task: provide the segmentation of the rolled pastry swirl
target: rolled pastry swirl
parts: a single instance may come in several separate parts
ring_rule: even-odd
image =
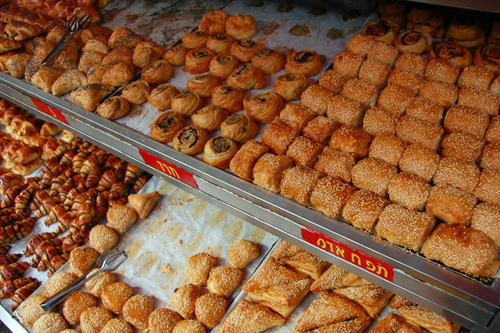
[[[258,132],[258,127],[251,117],[245,114],[233,114],[224,120],[221,125],[221,135],[224,137],[229,138],[240,144],[242,144],[253,138]]]
[[[247,113],[254,119],[259,123],[270,123],[279,113],[284,107],[283,101],[279,95],[273,92],[268,92],[266,93],[259,94],[251,98],[246,98],[243,102],[244,108]]]
[[[147,97],[147,98],[151,105],[159,111],[164,111],[171,107],[172,100],[175,95],[179,94],[177,88],[171,84],[165,83],[167,84],[162,84],[158,86],[154,89],[151,92]]]
[[[154,122],[151,127],[151,138],[159,142],[166,143],[171,142],[178,131],[184,127],[185,123],[184,118],[181,114],[174,112],[166,112],[168,113],[161,114]]]
[[[395,41],[395,45],[400,52],[412,52],[420,54],[428,51],[429,48],[432,44],[432,37],[427,33],[414,30],[408,30],[398,35]]]
[[[165,60],[169,62],[171,65],[176,66],[180,66],[184,65],[186,56],[189,50],[182,44],[178,45],[176,45],[168,49],[163,56]]]
[[[114,96],[107,99],[97,107],[97,113],[104,118],[112,120],[118,119],[123,117],[127,115],[130,111],[130,105],[128,101],[124,97],[120,96]]]
[[[251,60],[252,64],[256,67],[260,69],[266,74],[273,74],[279,71],[284,67],[285,63],[285,59],[283,55],[273,50],[269,49],[263,49],[254,55]]]
[[[378,21],[371,22],[365,25],[362,30],[361,33],[377,41],[380,41],[388,44],[392,44],[394,40],[396,35],[396,31],[398,30],[394,24],[388,21],[384,20],[376,20]]]
[[[172,100],[171,105],[172,111],[182,114],[186,117],[190,117],[197,111],[203,107],[205,103],[202,97],[196,93],[187,91],[175,96]]]
[[[199,30],[212,34],[217,33],[225,33],[226,29],[226,22],[229,16],[225,11],[221,10],[217,10],[205,14],[202,18],[198,27]]]
[[[227,79],[227,83],[232,86],[238,87],[244,90],[255,89],[260,89],[264,87],[267,82],[266,78],[261,70],[251,65],[245,64],[237,68]]]
[[[234,41],[229,50],[229,54],[235,57],[242,62],[249,62],[253,56],[263,49],[263,45],[254,41],[250,39],[246,39],[242,40]]]
[[[204,146],[208,139],[208,135],[207,132],[197,126],[191,125],[184,128],[177,132],[173,140],[173,148],[185,154],[190,155],[194,155],[203,151]]]
[[[470,65],[472,61],[472,54],[470,50],[455,43],[455,42],[448,41],[435,44],[433,46],[431,49],[430,56],[432,58],[439,58],[445,60],[449,63],[455,66],[464,68]]]
[[[302,74],[284,74],[276,79],[274,88],[277,93],[286,100],[296,100],[300,99],[302,92],[307,88],[308,84],[308,80],[306,76]]]
[[[187,32],[182,38],[182,42],[186,48],[192,49],[197,48],[201,48],[206,46],[208,38],[208,36],[205,32],[198,30],[194,30],[196,31]]]
[[[317,74],[321,69],[323,63],[325,59],[324,56],[320,55],[315,51],[311,50],[307,50],[297,51],[292,49],[289,53],[287,57],[287,62],[285,68],[286,73],[293,74],[300,74],[310,76]]]
[[[500,74],[500,43],[488,43],[481,46],[476,50],[474,58],[474,64],[478,66],[483,66],[495,72],[495,74]]]
[[[227,114],[225,110],[221,108],[214,105],[209,105],[195,112],[191,117],[191,119],[196,126],[206,131],[212,131],[220,128],[221,124],[227,116]]]
[[[187,83],[187,87],[186,87],[188,91],[194,92],[205,98],[211,97],[213,89],[221,84],[220,78],[209,74],[201,74],[189,79]]]
[[[224,137],[216,137],[211,139],[205,144],[204,151],[203,161],[208,164],[216,167],[222,169],[227,169],[229,166],[231,160],[234,156],[238,150],[237,144],[232,140],[228,138]]]
[[[185,70],[193,74],[200,74],[208,71],[209,67],[210,61],[214,55],[212,51],[205,48],[196,48],[198,49],[193,49],[189,51],[186,55],[185,64]]]
[[[239,62],[237,58],[230,55],[224,54],[222,55],[218,55],[212,58],[209,65],[209,73],[214,76],[220,77],[222,79],[227,79],[235,69],[239,67]]]
[[[226,110],[231,113],[238,111],[243,109],[243,101],[245,97],[245,92],[241,88],[233,87],[226,85],[216,87],[212,92],[212,102],[213,104]]]
[[[237,39],[246,39],[251,38],[257,34],[257,25],[253,16],[249,15],[244,16],[240,14],[236,14],[229,17],[226,22],[226,33]]]
[[[234,39],[230,36],[224,33],[216,33],[211,35],[210,35],[208,39],[206,44],[207,48],[218,54],[223,53],[228,53],[230,48],[234,41]]]

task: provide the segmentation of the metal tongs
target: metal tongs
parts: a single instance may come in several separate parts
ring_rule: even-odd
[[[67,22],[67,26],[66,31],[58,43],[41,64],[45,66],[49,65],[54,58],[58,55],[71,40],[75,36],[77,32],[88,27],[92,21],[92,17],[88,12],[79,18],[74,14]]]
[[[114,253],[103,253],[98,259],[94,265],[84,274],[70,285],[42,303],[41,306],[44,311],[50,311],[54,307],[63,301],[65,298],[78,289],[84,284],[99,274],[105,271],[113,271],[117,269],[127,258],[125,251],[121,251]],[[88,276],[86,275],[96,267],[99,267],[99,270],[92,274]]]

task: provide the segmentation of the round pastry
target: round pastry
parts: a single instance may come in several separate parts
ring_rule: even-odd
[[[491,43],[496,43],[500,41],[500,20],[494,20],[491,26],[490,34],[488,38],[488,42]]]
[[[206,285],[210,271],[217,263],[217,258],[207,253],[197,253],[189,258],[185,271],[191,283],[199,286]]]
[[[207,327],[211,329],[218,325],[225,313],[228,305],[228,300],[221,296],[211,293],[203,295],[196,300],[195,306],[195,310],[196,318]]]
[[[148,94],[150,90],[150,86],[146,81],[142,80],[137,80],[127,85],[122,91],[122,96],[129,102],[136,105],[140,105],[146,102]]]
[[[178,132],[174,138],[173,143],[173,148],[185,154],[190,155],[194,155],[203,151],[205,143],[208,141],[208,136],[207,132],[196,126],[192,125],[184,128]]]
[[[205,328],[201,322],[197,320],[182,320],[176,325],[172,331],[172,333],[206,333],[206,329]]]
[[[171,299],[171,304],[174,310],[175,310],[184,318],[189,319],[195,317],[195,303],[196,299],[200,296],[200,289],[198,286],[191,284],[187,284],[182,286],[175,289],[173,295]]]
[[[251,65],[245,64],[240,66],[235,70],[231,74],[227,79],[227,83],[232,86],[240,88],[244,90],[255,89],[260,89],[264,87],[267,83],[267,79],[264,75],[264,73],[259,69]]]
[[[428,51],[432,44],[432,37],[428,33],[412,30],[407,30],[396,37],[394,44],[400,52],[412,52],[420,54]]]
[[[113,319],[113,315],[109,310],[95,306],[87,309],[81,314],[80,321],[80,326],[82,333],[99,333],[109,320]]]
[[[207,286],[210,292],[214,293],[227,298],[230,297],[233,292],[238,286],[241,282],[243,278],[243,272],[236,268],[229,266],[215,266],[211,271],[207,282]]]
[[[235,57],[242,62],[249,62],[253,56],[259,52],[263,49],[263,45],[254,41],[250,39],[245,39],[243,40],[239,40],[232,43],[229,50],[229,54]]]
[[[186,90],[196,93],[205,98],[211,97],[213,89],[221,84],[220,78],[213,76],[209,74],[201,74],[193,77],[188,80]]]
[[[148,102],[159,111],[164,111],[171,107],[173,97],[179,93],[175,86],[171,84],[166,83],[160,85],[153,89],[147,97]]]
[[[491,70],[496,74],[500,74],[500,43],[487,43],[477,48],[474,57],[474,64],[478,66],[483,66]]]
[[[43,315],[34,323],[33,328],[33,333],[58,333],[64,330],[69,328],[69,326],[61,315],[57,313],[52,312]]]
[[[135,74],[135,69],[133,65],[125,62],[121,62],[113,65],[105,72],[102,78],[102,83],[111,85],[112,86],[121,86],[129,83],[134,78]]]
[[[397,0],[381,0],[379,4],[379,12],[383,15],[394,16],[405,12],[407,7],[407,3],[405,1]]]
[[[149,41],[145,41],[138,44],[134,51],[133,58],[133,65],[139,68],[142,68],[154,61],[158,60],[165,53],[165,49],[161,46],[153,42]]]
[[[284,107],[283,101],[279,95],[273,92],[269,92],[256,95],[251,98],[246,97],[243,102],[244,108],[247,113],[256,121],[263,124],[271,122],[279,113]]]
[[[115,120],[123,117],[127,115],[130,111],[130,105],[128,101],[124,97],[120,96],[114,96],[107,99],[103,102],[97,107],[97,113],[102,117],[106,119]]]
[[[62,311],[63,316],[70,325],[75,326],[79,324],[81,314],[88,308],[97,306],[97,300],[94,296],[90,294],[85,292],[75,291],[67,297],[64,301]]]
[[[185,70],[193,74],[200,74],[208,71],[210,62],[214,55],[212,51],[205,48],[196,48],[198,49],[193,49],[189,51],[186,55],[185,62]]]
[[[438,43],[433,45],[430,52],[430,58],[439,58],[445,60],[452,65],[463,68],[469,66],[472,62],[473,57],[471,51],[468,49],[459,45],[451,41]]]
[[[148,320],[150,316],[154,309],[154,297],[139,294],[133,296],[126,301],[123,307],[123,316],[126,321],[131,324],[138,329],[143,331],[148,328]]]
[[[104,271],[85,283],[85,286],[89,292],[93,295],[100,298],[104,287],[115,282],[116,282],[116,276],[110,272]],[[95,273],[99,269],[94,269],[86,276],[90,276]]]
[[[107,322],[103,329],[99,332],[102,333],[118,333],[116,332],[125,333],[133,333],[134,331],[130,325],[125,321],[121,319],[115,318]]]
[[[485,42],[486,38],[485,29],[477,13],[469,12],[463,12],[454,16],[448,29],[447,36],[450,40],[454,40],[460,45],[473,48],[478,46]]]
[[[51,277],[46,283],[44,293],[43,291],[43,296],[49,298],[53,296],[71,284],[77,279],[76,275],[69,272],[58,272]]]
[[[231,245],[228,249],[228,259],[231,265],[243,271],[247,266],[247,265],[258,257],[260,253],[258,246],[252,242],[245,239],[240,239],[235,243]]]
[[[159,116],[154,122],[151,127],[151,138],[156,141],[160,142],[165,143],[171,142],[178,131],[183,128],[185,123],[182,114],[174,112],[168,112]]]
[[[275,82],[275,90],[280,96],[286,100],[299,100],[302,93],[308,86],[308,80],[306,76],[302,74],[285,74],[278,77]]]
[[[186,117],[191,117],[194,113],[202,108],[205,104],[205,103],[202,97],[196,93],[192,92],[186,91],[173,97],[171,104],[172,111],[182,114]]]
[[[201,48],[205,47],[207,43],[208,35],[204,32],[199,30],[195,30],[187,33],[182,37],[182,42],[185,47],[189,49]]]
[[[205,145],[204,150],[203,161],[208,164],[216,167],[223,170],[228,169],[230,162],[238,150],[237,144],[232,140],[228,138],[224,137],[216,137],[209,140]]]
[[[153,311],[149,317],[148,324],[148,333],[159,333],[172,332],[172,331],[176,324],[182,320],[182,318],[177,312],[164,308]]]
[[[260,69],[266,74],[273,74],[278,72],[284,68],[285,63],[285,59],[283,55],[273,50],[269,49],[263,49],[254,55],[251,60],[252,64],[256,67]]]
[[[374,40],[383,42],[387,44],[392,44],[396,36],[397,31],[399,30],[397,26],[391,22],[383,20],[376,20],[378,21],[371,22],[365,25],[362,30],[361,33],[372,38]]]
[[[240,14],[236,14],[229,17],[226,22],[226,33],[239,40],[243,39],[247,39],[251,38],[257,34],[257,25],[255,20],[253,16],[249,15],[244,16]]]
[[[233,56],[224,54],[222,55],[218,55],[212,58],[209,65],[209,73],[214,76],[220,77],[222,79],[227,79],[232,72],[239,66],[239,61]]]
[[[285,65],[285,69],[286,73],[291,74],[300,74],[310,76],[317,74],[321,69],[323,63],[326,58],[312,50],[296,51],[292,49],[289,53],[287,57],[287,62]]]
[[[167,61],[173,66],[180,66],[184,65],[186,56],[189,50],[182,44],[178,44],[180,45],[175,45],[168,49],[166,51],[163,57],[166,61]]]
[[[232,87],[228,85],[223,86],[218,86],[212,90],[212,103],[216,106],[220,107],[231,113],[242,110],[243,108],[243,99],[245,98],[245,94],[244,90],[236,87]]]
[[[40,304],[44,302],[48,298],[40,294],[37,294],[25,302],[23,304],[19,312],[19,316],[21,317],[23,324],[31,328],[35,322],[42,316],[46,313],[41,307]]]
[[[144,67],[141,71],[141,78],[150,84],[160,84],[166,82],[172,78],[174,72],[172,67],[167,61],[163,60],[158,60]]]
[[[116,205],[109,208],[107,214],[106,212],[106,217],[109,225],[122,234],[126,232],[137,220],[138,216],[136,211],[130,207],[123,205]]]
[[[206,47],[214,52],[219,54],[222,53],[228,53],[230,48],[234,41],[234,39],[230,36],[224,33],[216,33],[209,36],[206,45]]]
[[[224,137],[229,138],[240,144],[242,144],[251,139],[256,135],[259,129],[257,125],[251,117],[245,114],[233,114],[224,120],[221,125],[221,135]]]
[[[120,239],[120,234],[114,229],[106,225],[97,225],[90,230],[89,237],[89,242],[91,247],[97,250],[101,254],[113,248],[117,244]]]
[[[212,11],[203,15],[203,16],[198,27],[199,30],[206,32],[210,34],[219,33],[224,33],[226,30],[226,22],[229,16],[225,11],[221,10],[215,10],[217,11]]]
[[[193,124],[202,129],[209,132],[220,128],[221,124],[227,116],[227,114],[225,110],[221,108],[214,105],[209,105],[195,112],[191,117]]]
[[[106,308],[116,314],[121,314],[123,306],[126,302],[133,294],[133,289],[128,285],[122,282],[115,282],[110,284],[103,288],[101,295],[101,300],[105,308]]]
[[[90,247],[81,246],[71,251],[70,256],[70,264],[69,266],[72,272],[77,275],[80,276],[84,274],[89,271],[89,270],[94,264],[97,260],[99,256],[99,252],[96,250]]]

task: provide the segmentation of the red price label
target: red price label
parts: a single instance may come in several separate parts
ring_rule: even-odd
[[[145,163],[154,168],[167,175],[177,179],[197,189],[199,188],[192,174],[170,163],[166,162],[159,158],[139,148],[139,152],[143,159]]]
[[[58,110],[49,106],[46,104],[32,97],[31,98],[31,99],[34,104],[37,108],[38,110],[56,119],[68,125],[70,125],[69,124],[64,115]]]
[[[352,263],[361,268],[387,280],[392,282],[394,276],[393,267],[377,260],[359,251],[326,236],[309,228],[303,228],[301,232],[302,238],[309,243],[340,258]]]

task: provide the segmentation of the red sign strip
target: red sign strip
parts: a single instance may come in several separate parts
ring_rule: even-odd
[[[197,189],[199,188],[192,174],[182,169],[155,156],[139,148],[139,152],[143,159],[146,164],[152,167],[169,176],[177,179]]]
[[[53,108],[42,102],[32,97],[31,98],[31,99],[34,104],[37,108],[38,110],[68,125],[70,125],[69,124],[64,115],[57,109]]]
[[[349,262],[369,272],[392,282],[394,276],[393,267],[377,260],[359,251],[326,236],[309,228],[303,228],[301,231],[302,238],[307,242],[317,247]]]

